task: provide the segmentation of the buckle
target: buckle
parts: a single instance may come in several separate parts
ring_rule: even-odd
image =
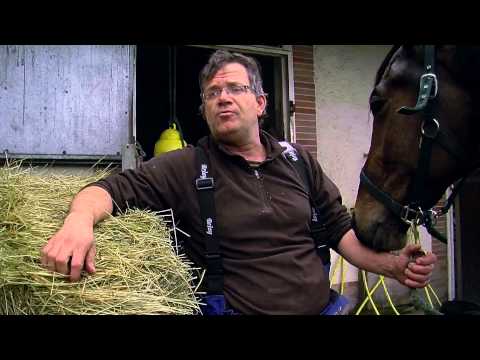
[[[434,118],[433,117],[431,121],[424,121],[422,122],[421,131],[422,135],[429,138],[433,139],[436,138],[437,134],[438,134],[440,125],[439,125],[438,121]]]
[[[434,88],[434,94],[429,96],[429,99],[433,99],[437,96],[438,92],[438,81],[436,75],[433,73],[426,73],[421,76],[421,84],[424,79],[429,77],[433,79],[433,83],[432,85]]]
[[[439,215],[440,217],[439,212],[435,211],[437,210],[431,209],[427,211],[429,221],[432,226],[435,226],[437,223],[438,219]]]
[[[195,181],[196,189],[199,190],[206,190],[213,189],[214,187],[214,179],[210,177],[206,178],[197,178]]]
[[[406,224],[410,225],[412,224],[419,225],[424,222],[424,214],[421,208],[416,209],[416,210],[412,209],[407,205],[405,205],[402,209],[401,214],[400,212],[400,217]],[[413,213],[414,217],[409,216]]]

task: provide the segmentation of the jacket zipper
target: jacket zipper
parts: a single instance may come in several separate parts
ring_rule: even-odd
[[[258,169],[253,169],[253,172],[258,181],[259,186],[261,195],[263,202],[263,209],[265,210],[269,210],[270,208],[270,206],[265,189],[262,176],[261,175]]]

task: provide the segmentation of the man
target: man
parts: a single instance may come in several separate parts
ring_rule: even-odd
[[[259,129],[259,118],[265,113],[266,101],[258,66],[252,58],[224,51],[216,51],[200,74],[202,97],[201,111],[208,124],[211,135],[198,141],[210,166],[203,168],[214,180],[214,199],[215,221],[208,217],[206,229],[197,189],[199,176],[196,149],[192,147],[168,153],[144,163],[138,170],[128,170],[93,184],[77,194],[62,228],[53,236],[42,250],[42,264],[51,270],[70,275],[72,281],[78,281],[83,267],[90,273],[95,271],[95,245],[92,227],[109,213],[116,212],[112,202],[122,209],[128,206],[157,210],[172,208],[175,215],[191,238],[185,245],[188,256],[197,264],[204,267],[212,262],[206,255],[206,238],[213,233],[219,243],[220,263],[222,273],[219,277],[222,291],[215,293],[221,301],[226,299],[224,312],[248,314],[321,314],[328,305],[330,296],[328,276],[314,247],[311,232],[311,210],[308,191],[295,168],[282,154],[284,149],[276,140]],[[312,183],[312,196],[322,209],[321,219],[324,223],[329,244],[355,266],[394,278],[409,287],[425,287],[437,258],[432,253],[410,262],[410,256],[419,251],[418,247],[408,246],[398,255],[374,252],[361,244],[351,228],[349,215],[343,205],[337,188],[323,172],[317,161],[300,146],[295,145],[296,152],[305,160]],[[67,268],[71,257],[71,269]]]

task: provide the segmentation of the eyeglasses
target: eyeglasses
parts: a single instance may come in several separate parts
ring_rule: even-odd
[[[206,91],[202,93],[202,98],[207,101],[210,101],[215,99],[219,97],[224,89],[226,90],[227,94],[233,95],[234,96],[238,96],[245,93],[249,91],[253,91],[251,87],[247,85],[231,84],[229,84],[222,88],[216,87],[210,88],[206,90]]]

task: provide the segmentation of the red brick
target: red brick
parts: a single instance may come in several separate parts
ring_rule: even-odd
[[[294,81],[294,85],[296,90],[299,89],[308,89],[315,90],[315,85],[312,83],[306,83]]]
[[[297,97],[299,95],[307,96],[311,96],[315,97],[315,89],[310,89],[300,88],[296,87],[294,91],[295,91],[295,97]]]
[[[307,59],[299,58],[294,56],[293,58],[294,62],[295,65],[295,63],[300,64],[305,64],[314,66],[313,65],[313,59]]]
[[[297,100],[296,104],[295,102],[296,108],[308,108],[315,109],[315,102],[311,101],[303,101]]]
[[[313,123],[316,124],[316,115],[304,114],[296,114],[295,119],[296,124],[298,124],[302,126],[308,126]]]
[[[297,140],[298,138],[302,139],[315,140],[317,139],[316,132],[301,132],[297,127],[296,132],[297,130],[296,134]]]
[[[299,136],[297,136],[297,142],[298,142],[303,145],[305,145],[316,146],[317,142],[315,141],[317,140],[305,139]]]
[[[299,52],[309,53],[313,54],[313,45],[293,45],[293,51],[294,53]]]
[[[297,71],[302,71],[313,72],[314,70],[313,62],[312,64],[295,63],[294,61],[293,66],[294,72]]]
[[[294,80],[301,81],[300,79],[307,79],[309,83],[310,82],[315,82],[315,80],[313,72],[310,72],[302,71],[300,72],[295,72],[294,79]]]
[[[295,76],[294,78],[294,82],[297,83],[301,83],[314,84],[314,79],[313,77],[299,76]]]
[[[313,55],[307,55],[295,53],[293,55],[293,59],[294,63],[312,64],[313,66]]]
[[[315,115],[315,119],[314,119],[316,122],[316,110],[315,108],[301,107],[296,106],[295,111],[295,112],[297,116],[304,115]],[[312,118],[308,118],[311,120],[312,120]]]
[[[295,98],[297,102],[305,101],[306,102],[313,102],[315,105],[315,96],[311,95],[313,96],[300,95],[296,95]]]

